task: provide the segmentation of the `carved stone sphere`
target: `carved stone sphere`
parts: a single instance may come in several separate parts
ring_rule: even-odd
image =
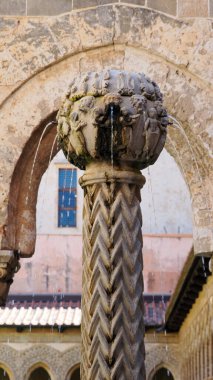
[[[78,167],[84,170],[91,161],[111,161],[120,166],[124,165],[142,169],[154,163],[158,157],[164,146],[166,137],[166,130],[168,122],[167,113],[162,104],[163,98],[158,85],[142,73],[138,73],[115,70],[108,70],[100,72],[90,72],[82,74],[74,79],[71,83],[65,99],[59,110],[57,118],[58,122],[58,137],[62,148],[68,160]]]

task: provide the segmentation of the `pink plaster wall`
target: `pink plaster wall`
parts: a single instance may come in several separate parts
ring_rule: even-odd
[[[192,237],[189,235],[145,235],[143,240],[144,242],[143,252],[144,264],[144,289],[145,293],[171,293],[174,289],[186,258],[192,247]]]
[[[23,259],[21,269],[15,278],[14,283],[11,287],[10,293],[81,293],[81,267],[82,235],[37,235],[36,250],[34,256],[30,259]],[[145,293],[169,293],[173,291],[184,262],[192,246],[192,237],[189,235],[145,235],[143,252],[144,262],[144,289]]]

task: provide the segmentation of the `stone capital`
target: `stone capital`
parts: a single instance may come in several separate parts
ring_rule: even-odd
[[[111,183],[109,184],[117,183],[121,183],[132,184],[136,185],[140,188],[142,188],[146,181],[145,177],[141,174],[139,170],[135,170],[132,168],[124,168],[124,169],[117,167],[112,166],[109,164],[102,162],[103,163],[91,163],[87,168],[85,174],[78,180],[82,188],[89,185],[104,183]]]

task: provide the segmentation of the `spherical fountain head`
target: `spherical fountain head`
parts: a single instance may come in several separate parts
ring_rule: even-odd
[[[68,160],[76,166],[83,170],[92,161],[112,161],[119,166],[123,164],[140,169],[147,167],[156,161],[165,144],[168,121],[167,113],[163,105],[163,97],[157,84],[142,73],[138,73],[114,70],[107,70],[99,72],[90,72],[79,75],[71,83],[65,99],[57,114],[58,126],[58,137],[62,148]]]

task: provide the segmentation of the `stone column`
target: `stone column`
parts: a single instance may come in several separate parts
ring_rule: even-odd
[[[19,259],[18,254],[13,252],[14,251],[0,251],[0,307],[5,306],[8,293],[9,293],[10,286],[13,282],[13,278],[15,273],[20,269]]]
[[[81,379],[145,379],[144,354],[143,291],[142,266],[142,238],[141,229],[142,221],[140,205],[140,189],[146,180],[139,172],[129,171],[122,171],[116,168],[112,169],[106,164],[100,167],[90,164],[81,180],[81,185],[84,189],[84,221],[83,238],[84,242],[83,255],[83,281],[82,304],[82,340],[83,344],[82,357],[82,366]]]
[[[142,221],[140,205],[140,190],[145,182],[140,170],[155,162],[164,146],[168,121],[166,112],[162,105],[162,96],[157,85],[143,74],[129,73],[112,70],[108,70],[100,73],[87,73],[73,80],[64,102],[58,113],[58,129],[59,141],[68,160],[87,172],[80,178],[80,183],[84,190],[83,264],[82,319],[82,353],[81,380],[145,380],[144,327],[142,261],[142,235],[141,231]]]

